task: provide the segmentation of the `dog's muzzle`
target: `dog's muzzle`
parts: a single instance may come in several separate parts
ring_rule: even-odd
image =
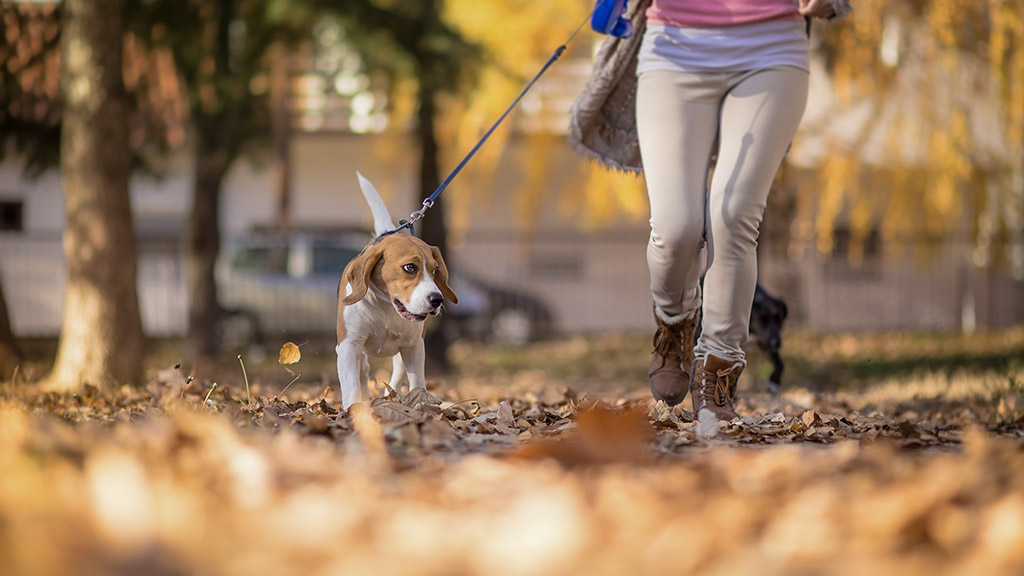
[[[424,321],[428,315],[424,314],[416,314],[408,310],[404,304],[397,299],[393,299],[393,305],[399,315],[408,320],[413,321]],[[436,314],[436,310],[431,312]]]

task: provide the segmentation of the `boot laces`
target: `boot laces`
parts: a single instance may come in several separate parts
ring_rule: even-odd
[[[654,350],[660,355],[667,358],[682,358],[682,341],[683,335],[679,332],[665,325],[659,325],[655,333],[653,342]]]
[[[654,351],[662,357],[687,362],[692,365],[693,343],[696,326],[695,317],[683,321],[681,327],[672,326],[659,322],[653,341]]]
[[[726,368],[718,370],[713,377],[703,369],[703,365],[700,369],[702,373],[698,381],[698,393],[701,399],[700,406],[705,406],[711,401],[717,406],[730,406],[735,394],[736,378],[736,372],[734,368]]]

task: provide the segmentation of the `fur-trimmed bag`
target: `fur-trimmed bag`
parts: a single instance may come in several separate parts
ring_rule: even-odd
[[[582,155],[595,159],[610,168],[640,174],[642,169],[636,126],[635,107],[637,57],[646,27],[646,11],[652,0],[631,0],[623,15],[633,21],[634,33],[628,38],[608,37],[600,47],[594,61],[593,72],[584,90],[574,103],[571,112],[569,143]]]

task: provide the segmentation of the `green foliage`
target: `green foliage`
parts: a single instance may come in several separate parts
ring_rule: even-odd
[[[438,0],[415,2],[397,2],[382,0],[348,0],[343,9],[334,12],[356,48],[362,55],[369,68],[397,75],[410,75],[430,82],[432,91],[454,91],[470,77],[480,57],[480,48],[466,40],[462,34],[443,19],[442,2]],[[325,7],[329,10],[332,3],[324,2]]]
[[[270,128],[269,95],[266,89],[267,53],[273,42],[294,44],[307,36],[316,13],[304,3],[285,0],[153,0],[132,2],[130,9],[130,23],[134,34],[154,48],[168,50],[172,55],[183,84],[191,126],[201,141],[209,143],[232,160],[248,146],[266,144]]]
[[[265,144],[270,131],[267,88],[267,49],[277,41],[291,47],[308,37],[321,8],[317,4],[288,0],[131,0],[127,1],[126,82],[133,108],[130,123],[138,136],[132,138],[137,167],[147,168],[146,153],[163,153],[181,142],[181,124],[187,123],[206,140],[234,158],[248,146]],[[0,5],[0,19],[6,34],[0,34],[0,157],[12,151],[24,159],[25,172],[36,175],[57,165],[59,159],[61,103],[59,80],[60,54],[60,4],[38,5],[6,2]],[[153,87],[169,79],[154,77],[169,70],[158,70],[147,58],[162,51],[168,52],[173,60],[171,91],[180,90],[181,94],[161,94],[162,98],[184,99],[186,111],[178,111],[181,103],[162,101],[154,107]],[[139,70],[131,70],[127,62],[134,60]]]

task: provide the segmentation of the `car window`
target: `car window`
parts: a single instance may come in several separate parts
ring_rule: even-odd
[[[282,274],[287,274],[288,249],[286,246],[272,246],[268,247],[249,247],[238,250],[232,259],[232,266],[236,271]]]
[[[360,251],[351,248],[332,246],[314,246],[313,251],[312,274],[340,274],[349,261],[356,257]]]

